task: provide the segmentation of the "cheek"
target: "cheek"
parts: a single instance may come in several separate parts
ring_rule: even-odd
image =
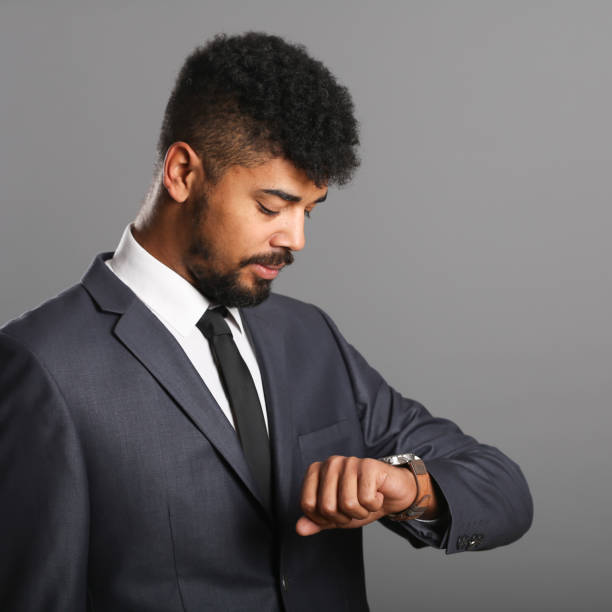
[[[273,233],[268,224],[262,224],[261,220],[249,218],[245,222],[234,224],[232,228],[227,232],[228,239],[233,252],[242,253],[242,257],[257,254],[265,253],[270,250],[269,243],[271,237]]]
[[[249,242],[250,236],[244,232],[242,227],[237,225],[227,225],[222,227],[218,227],[210,236],[210,251],[216,266],[226,272],[230,271],[236,268],[241,261],[259,252],[256,245]]]
[[[246,205],[237,210],[222,210],[206,219],[203,229],[217,258],[223,259],[227,266],[231,266],[249,257],[270,252],[270,240],[273,233],[273,220],[266,218],[254,208]]]
[[[220,215],[210,215],[204,219],[199,229],[202,242],[208,245],[210,251],[214,256],[226,255],[231,246],[235,242],[232,236],[235,234],[235,230],[230,220]]]

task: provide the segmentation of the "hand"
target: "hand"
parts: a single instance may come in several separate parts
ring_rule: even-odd
[[[325,529],[336,528],[354,528],[366,525],[390,513],[401,512],[414,502],[417,492],[416,479],[409,469],[397,467],[375,459],[338,456],[331,456],[324,462],[316,462],[310,465],[303,482],[301,504],[304,515],[297,521],[296,530],[301,536],[313,535]]]

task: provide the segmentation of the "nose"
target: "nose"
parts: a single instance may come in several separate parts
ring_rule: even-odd
[[[285,215],[283,215],[282,224],[273,235],[270,241],[271,246],[288,248],[292,251],[298,251],[303,249],[305,245],[304,222],[304,212],[297,207],[289,212]]]

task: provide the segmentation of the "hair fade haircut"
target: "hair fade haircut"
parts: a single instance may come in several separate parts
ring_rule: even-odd
[[[193,148],[201,159],[209,181],[216,182],[227,168],[233,165],[256,165],[271,157],[284,157],[300,169],[318,186],[328,183],[342,185],[348,182],[359,163],[356,150],[359,143],[358,130],[351,97],[346,87],[342,86],[322,63],[309,56],[303,46],[289,43],[277,36],[254,32],[239,35],[218,35],[206,45],[198,48],[187,58],[178,76],[166,108],[158,144],[158,158],[161,163],[172,142],[185,141]]]

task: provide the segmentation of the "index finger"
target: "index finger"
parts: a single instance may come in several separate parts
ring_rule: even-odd
[[[305,515],[312,519],[313,521],[316,516],[317,502],[317,497],[319,482],[320,471],[322,463],[320,462],[315,462],[310,465],[304,478],[302,486],[301,499],[301,507]]]

